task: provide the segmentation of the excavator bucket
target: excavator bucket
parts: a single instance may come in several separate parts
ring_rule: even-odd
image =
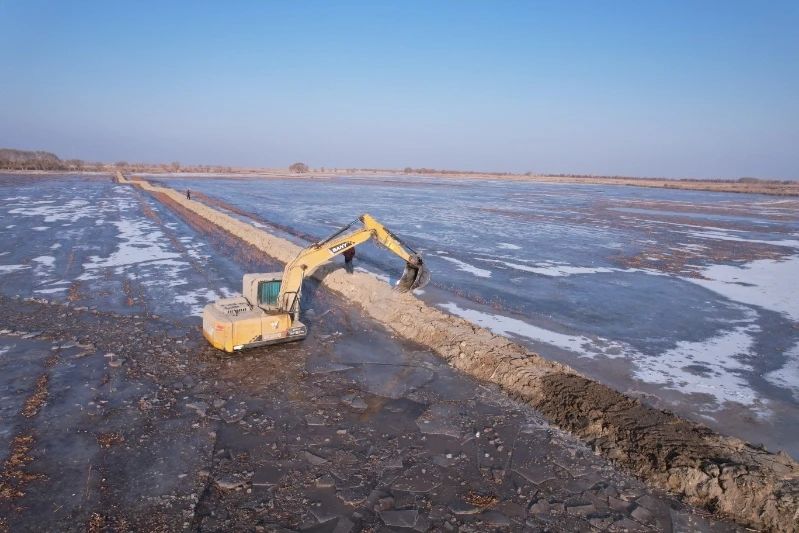
[[[424,265],[420,257],[416,265],[410,262],[407,262],[403,275],[396,285],[396,289],[400,292],[405,292],[424,287],[430,280],[430,274],[428,270]]]

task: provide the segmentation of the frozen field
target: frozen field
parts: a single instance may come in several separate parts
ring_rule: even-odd
[[[226,287],[236,287],[241,268],[221,257],[209,262],[208,242],[200,239],[178,218],[152,200],[125,187],[115,186],[110,179],[70,179],[24,181],[18,186],[0,188],[0,227],[3,233],[3,246],[0,252],[0,286],[5,294],[39,297],[51,300],[68,300],[78,305],[129,314],[153,314],[166,316],[178,323],[185,323],[185,317],[198,316],[204,304],[226,294]]]
[[[706,423],[720,431],[799,455],[799,434],[793,422],[799,418],[799,303],[796,286],[799,275],[799,201],[781,198],[602,186],[570,186],[482,181],[415,179],[408,183],[393,179],[280,180],[162,179],[177,188],[189,188],[254,223],[300,242],[323,236],[367,210],[424,254],[434,280],[419,296],[427,302],[522,342],[549,358],[560,360],[621,390]],[[4,245],[0,253],[0,290],[7,295],[34,296],[129,314],[155,314],[170,319],[178,328],[195,323],[204,304],[238,289],[245,263],[212,256],[205,239],[149,197],[106,180],[50,179],[3,188],[0,216]],[[366,244],[356,259],[358,267],[396,279],[401,269],[392,255]]]
[[[549,425],[541,414],[508,398],[498,387],[475,382],[429,351],[396,338],[382,326],[311,281],[305,284],[303,308],[311,328],[304,342],[258,349],[232,357],[222,357],[201,338],[198,314],[205,303],[239,288],[242,272],[276,270],[279,266],[190,217],[184,219],[137,188],[113,184],[109,178],[0,176],[0,375],[0,482],[0,530],[159,530],[232,531],[286,527],[308,531],[367,530],[411,524],[420,531],[450,523],[475,531],[530,528],[557,531],[587,531],[600,525],[627,531],[675,530],[736,531],[734,524],[717,521],[630,477],[577,439]],[[439,304],[477,310],[467,297],[456,297],[445,287],[431,287],[424,297],[440,294]],[[382,501],[379,512],[362,511],[370,498]],[[441,280],[449,261],[433,261]],[[362,257],[361,264],[377,272],[381,264]],[[490,511],[474,497],[492,494]]]
[[[652,403],[706,423],[720,431],[799,455],[799,434],[793,422],[799,418],[799,216],[798,200],[772,197],[605,186],[544,185],[535,183],[413,178],[364,178],[261,180],[162,178],[160,182],[203,193],[256,224],[263,224],[300,242],[326,235],[363,212],[370,212],[423,253],[433,273],[433,281],[419,296],[427,302],[520,341],[545,356],[568,363],[583,372]],[[367,245],[359,254],[359,267],[396,278],[400,271],[390,255]]]

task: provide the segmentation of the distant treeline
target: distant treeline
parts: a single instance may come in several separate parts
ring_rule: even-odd
[[[0,169],[15,170],[83,170],[86,165],[83,161],[77,160],[62,160],[54,154],[46,151],[27,151],[11,149],[0,149]]]
[[[149,163],[131,163],[124,161],[119,161],[114,163],[90,162],[78,159],[63,160],[51,152],[43,151],[30,151],[0,148],[0,170],[58,171],[98,171],[102,172],[114,170],[133,172],[217,172],[222,173],[235,171],[232,167],[226,166],[197,165],[183,166],[178,162],[153,164]]]

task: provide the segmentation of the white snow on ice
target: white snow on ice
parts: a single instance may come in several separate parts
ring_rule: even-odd
[[[61,292],[68,290],[69,286],[65,286],[63,287],[54,287],[43,289],[38,289],[33,292],[37,293],[46,294],[51,294]]]
[[[569,265],[565,263],[547,262],[534,263],[533,266],[493,259],[481,259],[482,261],[500,264],[516,270],[529,272],[551,277],[562,277],[581,274],[608,273],[609,272],[623,272],[628,270],[604,267],[582,267]]]
[[[799,254],[780,260],[765,259],[752,261],[741,266],[731,265],[711,265],[700,272],[707,279],[695,278],[682,278],[687,281],[697,284],[736,302],[757,306],[784,314],[795,321],[799,321]]]
[[[693,237],[707,238],[705,239],[755,243],[768,244],[768,245],[799,248],[799,240],[792,239],[772,240],[750,239],[729,234],[730,233],[719,231],[698,231],[696,232],[690,232],[687,234]]]
[[[8,211],[9,214],[28,216],[39,216],[44,217],[43,222],[51,223],[54,222],[75,222],[83,218],[95,217],[98,210],[87,201],[79,199],[73,199],[61,204],[53,205],[56,201],[40,201],[30,202],[23,206]]]
[[[0,274],[5,274],[9,273],[30,268],[30,266],[26,265],[17,264],[15,265],[0,265]]]
[[[600,338],[593,339],[585,336],[565,334],[545,329],[514,318],[486,313],[477,310],[460,308],[456,303],[450,302],[438,305],[451,313],[488,329],[495,333],[503,335],[515,335],[546,344],[587,357],[602,355],[613,358],[620,357],[628,357],[633,354],[633,350],[627,345]]]
[[[190,306],[192,316],[201,316],[203,309],[207,304],[220,299],[220,294],[211,289],[198,289],[186,294],[175,296],[174,301]]]
[[[164,240],[164,234],[159,230],[151,228],[151,224],[146,221],[125,219],[125,220],[111,222],[119,231],[118,239],[120,241],[117,248],[110,256],[103,258],[96,256],[92,256],[89,263],[83,267],[88,270],[95,270],[101,268],[126,266],[149,262],[161,261],[178,258],[180,254],[168,251],[168,242]]]
[[[786,360],[785,364],[780,368],[765,374],[764,378],[775,386],[791,390],[795,399],[799,402],[799,343],[792,348],[785,352]]]
[[[46,268],[53,268],[55,261],[55,257],[51,256],[41,256],[31,259]]]
[[[472,274],[477,277],[486,278],[491,277],[491,272],[488,270],[482,269],[475,266],[454,258],[450,257],[442,256],[438,256],[442,259],[454,264],[458,270],[464,271]]]
[[[649,358],[647,366],[638,368],[634,373],[635,377],[649,383],[663,384],[686,393],[702,393],[747,405],[753,405],[758,397],[738,371],[752,371],[751,366],[740,361],[736,357],[751,355],[754,342],[752,335],[761,329],[754,323],[723,332],[713,337],[700,341],[681,341],[673,348],[653,358]],[[701,375],[685,368],[695,364],[705,372]]]
[[[704,340],[695,342],[681,341],[673,348],[657,355],[644,354],[625,343],[603,338],[567,334],[548,330],[515,318],[462,308],[451,302],[438,305],[452,314],[486,328],[497,334],[521,337],[568,351],[582,357],[592,357],[624,358],[634,365],[634,376],[644,382],[660,384],[686,394],[702,393],[711,395],[719,405],[730,401],[752,406],[759,399],[740,372],[753,370],[750,366],[734,357],[750,355],[754,341],[752,335],[760,330],[753,322],[757,316],[753,311],[743,324]],[[684,367],[693,364],[701,365],[707,369],[706,375],[691,372]]]
[[[355,267],[354,270],[360,272],[368,274],[376,278],[389,284],[392,284],[388,275],[373,272],[361,267]]]

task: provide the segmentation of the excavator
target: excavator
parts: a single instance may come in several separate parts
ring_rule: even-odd
[[[301,340],[306,337],[308,327],[300,321],[300,299],[303,280],[322,264],[368,240],[372,239],[407,262],[403,273],[395,288],[402,293],[425,286],[431,277],[420,255],[404,243],[369,214],[364,214],[358,219],[343,227],[330,236],[305,248],[287,265],[282,273],[248,273],[243,276],[242,296],[220,299],[206,306],[203,312],[203,334],[210,344],[216,348],[230,353],[249,348]],[[353,228],[360,221],[361,227]]]

